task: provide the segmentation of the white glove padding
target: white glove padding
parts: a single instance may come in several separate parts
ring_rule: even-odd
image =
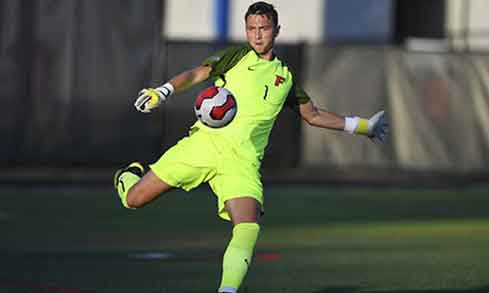
[[[139,111],[145,113],[149,113],[153,109],[158,107],[168,97],[173,93],[173,86],[167,82],[166,84],[160,87],[156,88],[147,88],[140,91],[139,95],[134,104],[135,108]]]
[[[386,137],[388,133],[388,124],[385,120],[384,115],[384,111],[379,111],[368,120],[368,132],[367,136],[373,140],[377,140],[381,142],[384,142]]]

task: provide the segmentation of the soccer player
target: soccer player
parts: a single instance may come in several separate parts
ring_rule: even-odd
[[[251,263],[254,248],[260,229],[259,219],[263,211],[263,191],[259,169],[273,124],[284,105],[293,108],[309,125],[363,135],[373,139],[383,141],[387,131],[383,110],[369,119],[354,117],[343,117],[318,108],[298,84],[294,72],[273,52],[274,44],[280,30],[277,13],[273,5],[258,1],[250,6],[245,15],[247,45],[227,48],[204,60],[202,64],[178,75],[160,87],[143,89],[135,103],[136,110],[148,113],[172,95],[209,79],[215,80],[215,85],[225,87],[233,93],[238,105],[238,111],[233,121],[225,127],[216,129],[210,128],[198,121],[191,127],[189,134],[162,155],[146,173],[141,163],[133,163],[115,173],[114,183],[123,205],[127,208],[140,208],[174,187],[189,191],[204,182],[208,183],[215,194],[218,202],[218,215],[224,219],[232,221],[233,226],[232,237],[223,257],[222,278],[218,293],[237,293]]]

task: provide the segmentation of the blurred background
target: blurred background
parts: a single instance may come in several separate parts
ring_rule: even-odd
[[[386,111],[391,127],[391,137],[385,146],[373,145],[366,139],[308,127],[289,110],[284,110],[274,130],[263,168],[265,181],[281,181],[407,183],[461,183],[487,179],[489,172],[489,62],[487,56],[489,45],[489,2],[482,0],[364,0],[309,0],[303,3],[291,0],[271,1],[279,11],[279,21],[282,27],[277,46],[277,52],[295,68],[304,87],[319,106],[340,114],[368,117],[381,108]],[[132,104],[140,88],[158,85],[180,72],[197,65],[207,56],[228,45],[245,42],[244,13],[253,1],[237,0],[183,0],[109,1],[49,0],[34,1],[4,0],[0,2],[0,66],[2,107],[0,157],[1,181],[108,181],[114,168],[135,160],[151,163],[186,133],[194,118],[192,103],[201,86],[174,97],[152,115],[143,115],[136,112]]]

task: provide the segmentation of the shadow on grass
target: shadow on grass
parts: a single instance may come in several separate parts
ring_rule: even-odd
[[[374,290],[364,289],[356,287],[330,287],[314,291],[311,293],[489,293],[489,286],[485,286],[480,288],[458,289],[430,289],[408,290],[404,290],[400,289],[398,290],[394,289],[382,290]]]
[[[357,293],[362,292],[362,289],[357,287],[329,287],[327,288],[322,289],[315,291],[311,292],[313,293]]]

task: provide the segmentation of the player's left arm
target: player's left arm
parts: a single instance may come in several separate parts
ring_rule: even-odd
[[[314,104],[312,100],[310,100],[306,103],[299,105],[299,113],[302,119],[310,125],[312,126],[330,129],[335,130],[343,130],[345,126],[345,121],[344,117],[342,117],[332,112],[327,111],[319,108]]]
[[[305,103],[299,105],[299,113],[303,120],[307,122],[310,125],[317,127],[345,131],[354,134],[366,135],[373,140],[377,140],[383,143],[388,132],[388,125],[384,117],[384,111],[380,111],[378,112],[368,119],[357,117],[343,117],[331,112],[319,108],[310,100]]]

